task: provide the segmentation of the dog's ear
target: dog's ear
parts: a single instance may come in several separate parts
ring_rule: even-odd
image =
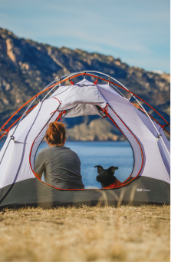
[[[118,167],[111,166],[109,169],[111,170],[114,175],[115,170],[119,169],[118,168]]]
[[[103,169],[103,167],[99,165],[93,167],[97,167],[97,172],[100,173]]]

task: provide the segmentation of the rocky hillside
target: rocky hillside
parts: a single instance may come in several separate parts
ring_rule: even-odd
[[[89,53],[79,49],[72,50],[68,48],[64,47],[59,48],[44,44],[41,44],[31,40],[17,37],[11,32],[5,29],[0,28],[0,127],[4,122],[15,110],[49,83],[57,77],[69,73],[84,70],[95,70],[106,73],[114,77],[120,81],[130,89],[148,102],[153,106],[167,119],[169,119],[170,109],[170,75],[166,74],[161,75],[146,71],[137,67],[131,67],[117,58],[96,53]],[[93,117],[81,117],[68,121],[68,136],[72,139],[90,140],[123,139],[115,128],[114,130],[109,120],[105,125],[108,135],[104,136],[104,129],[100,132],[96,130],[95,126],[100,125],[102,120],[92,116]]]

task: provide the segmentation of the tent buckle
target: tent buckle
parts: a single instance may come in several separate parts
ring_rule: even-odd
[[[162,134],[160,134],[157,136],[157,140],[159,140],[162,136]]]

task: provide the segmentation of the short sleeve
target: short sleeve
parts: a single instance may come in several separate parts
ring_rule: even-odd
[[[44,154],[40,151],[35,161],[34,168],[34,172],[41,175],[45,170],[44,158]]]

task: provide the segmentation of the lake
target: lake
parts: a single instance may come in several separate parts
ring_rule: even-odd
[[[113,165],[119,167],[115,172],[116,177],[121,181],[123,181],[131,174],[133,167],[134,162],[132,149],[128,142],[110,141],[99,142],[99,141],[88,142],[76,141],[68,141],[65,145],[70,148],[77,153],[81,161],[81,173],[83,180],[83,182],[86,188],[94,188],[96,187],[101,188],[100,184],[96,180],[97,172],[97,168],[94,168],[94,166],[99,165],[103,166],[105,169]],[[42,142],[39,147],[38,152],[43,148],[47,147],[47,144],[44,142]],[[0,143],[0,148],[2,147],[3,143]]]

